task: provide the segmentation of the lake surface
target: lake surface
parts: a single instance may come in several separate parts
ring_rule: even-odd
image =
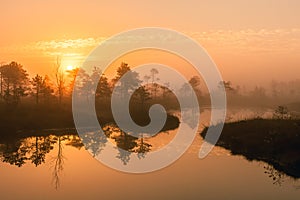
[[[1,153],[0,172],[0,185],[1,199],[201,199],[299,199],[300,193],[300,181],[287,176],[275,170],[267,164],[262,162],[251,162],[240,156],[232,156],[229,151],[216,146],[211,153],[204,159],[198,159],[198,153],[203,140],[198,134],[189,149],[181,158],[171,165],[155,172],[143,174],[129,174],[114,170],[102,164],[91,155],[81,143],[79,137],[73,134],[66,134],[58,135],[54,133],[44,137],[28,137],[21,140],[0,144]],[[145,139],[145,143],[151,144],[151,151],[158,149],[167,144],[176,134],[176,130],[161,133],[150,139]],[[204,112],[201,119],[207,118],[208,114]],[[18,145],[18,150],[13,146]]]

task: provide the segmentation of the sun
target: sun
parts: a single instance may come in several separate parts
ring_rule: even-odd
[[[66,68],[67,71],[70,71],[74,69],[75,68],[71,65],[68,65]]]

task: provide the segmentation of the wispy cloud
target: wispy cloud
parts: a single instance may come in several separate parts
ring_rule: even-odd
[[[5,55],[20,55],[24,56],[25,55],[30,57],[39,55],[42,56],[50,56],[62,54],[69,54],[67,55],[74,54],[81,54],[85,52],[90,50],[98,45],[105,38],[101,37],[97,38],[93,38],[89,37],[91,38],[86,38],[68,39],[64,40],[64,39],[59,40],[41,41],[24,44],[5,46],[1,46],[0,44],[0,54]]]
[[[296,28],[294,29],[274,29],[270,30],[266,29],[256,30],[251,29],[239,30],[212,30],[204,32],[185,32],[186,34],[195,39],[206,48],[208,48],[213,51],[221,53],[227,52],[232,53],[243,53],[247,52],[258,53],[300,53],[300,28]],[[22,45],[4,46],[0,46],[0,54],[2,57],[14,55],[16,57],[20,55],[30,57],[49,56],[51,57],[59,55],[76,58],[77,59],[82,59],[94,48],[104,40],[107,38],[103,37],[96,37],[98,38],[89,37],[87,38],[63,39],[43,41],[39,41]],[[138,38],[131,38],[136,40]],[[171,39],[167,37],[166,39]]]
[[[278,52],[283,53],[287,53],[296,51],[300,52],[300,29],[275,29],[271,30],[263,29],[259,30],[247,29],[245,30],[234,31],[228,30],[220,30],[204,32],[188,32],[187,34],[197,40],[202,44],[219,50],[224,51],[230,49],[234,51],[240,52],[244,52],[267,53],[274,53]]]
[[[101,37],[99,38],[95,38],[89,37],[91,38],[82,38],[74,39],[60,40],[42,41],[36,42],[36,43],[32,45],[32,47],[43,51],[50,51],[70,49],[78,49],[94,47],[100,43],[101,41],[105,39],[106,38]]]

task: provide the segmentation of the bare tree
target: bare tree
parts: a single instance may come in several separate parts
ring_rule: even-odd
[[[65,74],[61,66],[61,60],[58,56],[56,61],[55,68],[55,77],[57,90],[59,103],[61,106],[63,95],[64,95],[65,85]]]

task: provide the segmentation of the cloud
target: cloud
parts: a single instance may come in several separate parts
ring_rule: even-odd
[[[31,57],[48,56],[65,55],[69,56],[72,54],[77,55],[81,55],[89,51],[96,46],[105,39],[103,37],[95,38],[90,37],[88,38],[66,39],[45,41],[41,41],[24,44],[13,45],[7,46],[0,46],[0,54],[5,57],[6,56],[13,56],[17,57],[20,56]]]
[[[293,29],[264,29],[256,30],[252,29],[236,30],[212,30],[204,32],[184,32],[185,34],[198,41],[204,48],[217,53],[231,53],[235,54],[254,53],[264,53],[273,54],[277,53],[290,54],[300,54],[300,28],[295,28]],[[21,45],[5,46],[0,46],[0,54],[3,57],[16,57],[20,56],[29,57],[51,57],[59,55],[66,56],[70,56],[72,53],[74,58],[75,57],[83,59],[89,52],[107,38],[103,37],[99,37],[95,38],[91,37],[86,38],[64,39],[40,41]],[[167,40],[174,39],[167,36],[163,36],[160,38]],[[131,38],[137,40],[146,38]]]
[[[267,53],[279,53],[300,52],[300,29],[275,29],[271,30],[263,29],[259,30],[247,29],[245,30],[240,30],[236,31],[228,30],[220,30],[204,32],[187,32],[186,34],[190,36],[199,41],[202,45],[207,47],[216,49],[220,51],[224,51],[230,49],[230,50],[243,53],[244,52]]]
[[[34,48],[44,51],[51,51],[68,49],[80,49],[85,48],[94,47],[100,43],[100,42],[105,39],[102,37],[98,38],[94,38],[91,37],[87,38],[83,38],[73,39],[61,40],[41,41],[37,42],[34,44],[33,45]]]

